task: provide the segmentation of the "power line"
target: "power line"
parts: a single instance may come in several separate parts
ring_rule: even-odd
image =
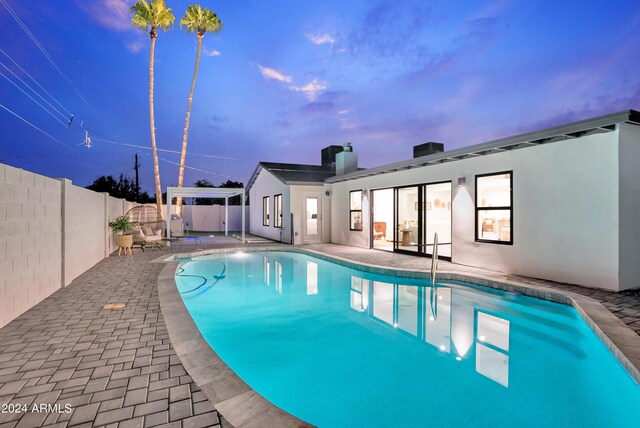
[[[65,144],[56,138],[47,133],[35,125],[25,119],[5,106],[1,104],[0,103],[0,107],[4,109],[8,112],[21,120],[50,138],[68,149],[73,151],[71,147]]]
[[[67,117],[55,107],[45,99],[41,95],[25,82],[10,69],[1,61],[0,60],[0,65],[3,67],[10,73],[19,81],[28,88],[43,101],[58,113],[64,118],[67,119]]]
[[[94,136],[94,140],[97,141],[129,147],[149,150],[153,149],[151,147],[145,146],[136,145],[110,140],[103,139],[95,137]],[[212,155],[205,154],[191,153],[187,153],[191,156],[197,156],[209,158],[228,160],[248,161],[253,162],[252,160],[244,158],[228,157]],[[162,152],[177,154],[181,154],[181,151],[157,148],[157,151]]]
[[[185,169],[188,169],[213,175],[225,177],[230,178],[237,180],[241,180],[241,178],[235,176],[231,176],[214,172],[185,165]],[[159,157],[158,159],[171,164],[175,165],[179,165],[179,163],[167,159],[161,158]],[[150,157],[152,155],[148,153],[147,153],[143,153]]]
[[[0,52],[2,53],[16,66],[27,76],[41,89],[52,99],[64,110],[71,116],[73,115],[63,104],[52,95],[41,85],[25,70],[7,53],[2,49],[0,47]]]
[[[0,0],[0,4],[1,2],[5,8],[27,35],[29,37],[57,71],[69,84],[73,89],[79,97],[89,108],[95,112],[93,108],[85,99],[77,88],[73,83],[67,76],[57,65],[52,58],[33,34],[20,18],[17,13],[13,10],[6,0]]]
[[[184,164],[184,168],[192,170],[209,174],[214,175],[230,178],[237,180],[241,180],[239,177],[226,175],[227,174],[222,174],[209,171],[185,165]],[[161,160],[175,165],[179,165],[179,163],[162,158],[158,158]]]
[[[48,113],[56,120],[64,126],[67,127],[67,124],[63,122],[50,111],[31,96],[8,77],[3,73],[0,70],[0,75],[3,77],[12,84],[24,94],[44,110]]]

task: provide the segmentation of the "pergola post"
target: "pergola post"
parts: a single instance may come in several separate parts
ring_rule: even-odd
[[[228,197],[225,197],[225,223],[224,221],[225,227],[225,236],[228,236]]]
[[[171,236],[171,215],[172,201],[173,197],[180,196],[184,198],[190,197],[191,198],[225,198],[225,236],[228,236],[229,228],[229,198],[235,196],[242,195],[242,242],[245,243],[245,199],[246,193],[244,188],[240,189],[218,188],[201,188],[167,187],[167,214],[166,235],[169,239]]]
[[[242,226],[242,242],[244,245],[245,241],[245,190],[243,187],[242,192],[242,201],[241,206],[242,214],[241,212]]]
[[[165,219],[166,231],[166,236],[167,238],[171,238],[171,218],[172,196],[172,192],[170,188],[167,188],[167,214]]]

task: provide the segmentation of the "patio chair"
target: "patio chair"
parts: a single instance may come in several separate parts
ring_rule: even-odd
[[[126,215],[131,219],[134,224],[134,228],[133,235],[134,245],[139,245],[143,251],[147,245],[154,245],[161,249],[163,240],[163,234],[165,227],[165,223],[161,215],[154,205],[137,205],[130,209]]]
[[[139,225],[134,230],[133,237],[133,241],[134,245],[140,245],[141,249],[144,251],[147,245],[153,246],[154,245],[158,247],[158,249],[162,249],[161,242],[163,242],[162,229],[154,230],[144,225]]]

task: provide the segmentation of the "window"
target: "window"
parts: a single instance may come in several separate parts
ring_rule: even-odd
[[[475,218],[476,224],[476,241],[513,245],[513,237],[512,216],[513,212],[512,203],[512,183],[513,179],[511,171],[498,173],[481,175],[476,176],[476,214]]]
[[[357,190],[355,191],[350,191],[349,196],[350,223],[350,231],[363,231],[362,222],[362,190]]]
[[[269,226],[269,214],[270,216],[269,207],[269,198],[270,197],[267,196],[263,197],[263,226]]]
[[[274,227],[278,228],[282,228],[282,194],[279,194],[274,196]]]

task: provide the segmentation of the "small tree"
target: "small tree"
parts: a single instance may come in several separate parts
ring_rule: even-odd
[[[98,192],[104,192],[109,194],[110,196],[140,203],[149,203],[155,200],[145,192],[139,193],[136,188],[134,181],[122,174],[121,174],[116,182],[113,176],[102,176],[95,179],[93,183],[85,188]]]

